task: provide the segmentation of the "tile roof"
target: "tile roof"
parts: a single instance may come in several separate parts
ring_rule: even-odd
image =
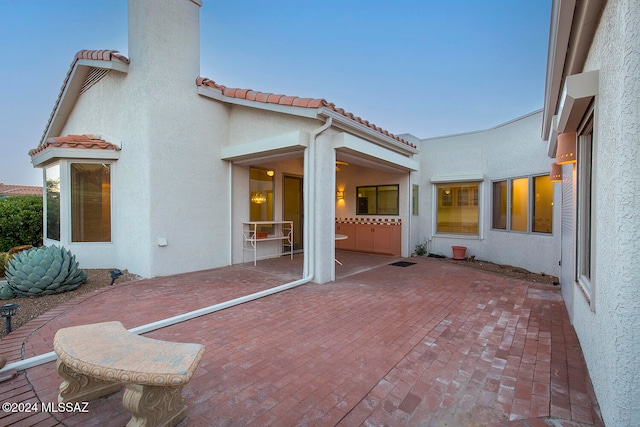
[[[29,151],[29,155],[32,156],[43,151],[49,147],[60,148],[91,149],[113,150],[117,151],[121,149],[116,145],[106,141],[95,135],[82,134],[84,135],[70,135],[58,137],[51,137],[46,140],[45,143],[36,148]]]
[[[45,136],[53,121],[56,113],[61,102],[65,91],[68,85],[74,70],[78,61],[83,60],[88,60],[117,61],[128,65],[130,60],[115,50],[82,50],[77,52],[68,71],[54,106],[51,113],[44,131],[39,145],[43,145]]]
[[[338,107],[324,99],[306,98],[254,91],[250,89],[231,88],[218,84],[214,81],[203,77],[197,77],[196,82],[197,86],[206,86],[217,90],[227,97],[271,104],[308,108],[326,108],[344,116],[354,121],[411,147],[416,149],[415,145],[357,116]]]
[[[4,197],[22,195],[37,195],[42,196],[43,192],[43,188],[36,186],[13,185],[5,184],[0,182],[0,197]]]

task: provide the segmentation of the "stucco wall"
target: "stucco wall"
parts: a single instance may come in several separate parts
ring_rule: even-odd
[[[534,272],[540,272],[559,276],[560,242],[560,224],[559,209],[553,209],[553,234],[524,233],[491,229],[491,213],[492,181],[549,173],[551,161],[545,155],[539,134],[542,112],[536,112],[489,130],[422,140],[419,146],[421,150],[420,179],[420,217],[412,219],[421,223],[412,227],[421,231],[412,235],[414,246],[430,238],[430,252],[452,257],[451,245],[467,246],[467,256],[474,256],[478,259],[521,267]],[[479,189],[480,237],[441,235],[435,234],[435,187],[431,180],[460,179],[473,176],[483,178]],[[561,191],[557,184],[554,189],[554,205],[559,206]]]
[[[596,98],[594,129],[594,147],[593,238],[592,284],[594,291],[594,303],[593,312],[579,291],[574,292],[573,322],[581,344],[606,425],[623,426],[637,425],[640,415],[640,365],[638,359],[640,348],[640,209],[640,68],[640,11],[635,0],[609,0],[606,5],[583,71],[599,70],[599,94]]]
[[[229,106],[198,96],[195,82],[199,72],[199,30],[198,5],[186,0],[169,0],[159,9],[146,2],[134,0],[129,2],[129,56],[131,60],[128,74],[111,72],[81,96],[61,134],[102,133],[123,143],[120,158],[114,165],[112,176],[112,215],[114,265],[108,267],[128,268],[131,272],[150,277],[223,266],[229,263],[230,242],[227,225],[230,221],[229,196],[229,165],[220,159],[219,147],[229,138],[228,122]],[[88,265],[99,266],[89,250],[83,250]],[[167,240],[167,246],[159,246],[159,237]]]

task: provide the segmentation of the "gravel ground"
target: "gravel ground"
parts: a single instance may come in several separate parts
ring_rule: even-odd
[[[87,269],[88,275],[88,281],[75,290],[59,294],[36,297],[15,298],[8,300],[0,300],[0,305],[16,303],[19,307],[16,315],[12,317],[12,331],[58,305],[76,297],[110,285],[111,277],[108,269]],[[514,278],[557,286],[559,282],[557,277],[543,274],[533,273],[518,267],[496,264],[469,258],[465,260],[458,260],[448,259],[444,261],[479,269]],[[126,272],[117,279],[118,283],[141,279],[137,276]],[[6,336],[4,321],[0,325],[0,338]]]
[[[469,267],[491,272],[512,278],[541,283],[549,284],[555,286],[559,286],[559,281],[558,277],[541,273],[534,273],[519,267],[491,263],[486,261],[476,260],[473,258],[468,258],[465,260],[459,260],[447,259],[448,262],[464,265]]]
[[[106,269],[85,269],[88,273],[88,281],[84,284],[72,291],[51,295],[36,297],[25,297],[6,300],[0,300],[0,305],[13,304],[18,304],[17,314],[11,318],[11,322],[12,330],[15,330],[22,325],[44,313],[60,304],[79,296],[110,285],[111,281],[110,270]],[[139,279],[138,276],[126,272],[116,279],[118,284],[125,282]],[[6,331],[4,319],[0,319],[0,338],[6,336]],[[1,281],[6,278],[0,277]]]

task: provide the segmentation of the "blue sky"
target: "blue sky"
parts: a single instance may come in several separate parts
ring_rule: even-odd
[[[200,15],[201,33],[201,75],[229,87],[239,87],[303,97],[323,98],[395,134],[410,133],[421,138],[486,129],[542,108],[550,16],[551,0],[462,0],[453,2],[428,0],[365,1],[333,0],[314,2],[299,0],[204,0]],[[0,0],[0,51],[3,61],[0,73],[0,181],[8,184],[41,185],[41,171],[32,168],[27,151],[37,146],[75,53],[82,49],[115,49],[127,56],[127,0]]]

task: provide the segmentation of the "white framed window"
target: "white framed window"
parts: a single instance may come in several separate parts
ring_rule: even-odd
[[[553,187],[548,174],[511,178],[492,182],[492,229],[528,233],[535,233],[552,234],[553,228]]]
[[[436,234],[457,234],[478,236],[480,220],[479,198],[480,182],[466,182],[464,183],[440,183],[435,185],[436,193]]]
[[[62,159],[57,163],[47,167],[44,172],[45,180],[45,210],[46,238],[54,241],[79,243],[83,242],[102,243],[112,243],[112,193],[111,184],[112,162],[108,161],[77,160]]]
[[[60,164],[55,164],[48,167],[44,170],[45,182],[45,204],[44,213],[46,218],[44,222],[46,230],[45,233],[45,238],[53,240],[60,241],[60,183]]]
[[[576,210],[576,280],[591,305],[593,296],[592,269],[592,226],[593,222],[592,215],[593,165],[593,107],[590,108],[578,134],[576,172],[577,179]]]
[[[71,242],[111,242],[111,163],[97,163],[73,162],[69,164],[71,216]]]
[[[274,176],[271,170],[254,167],[250,167],[250,181],[249,185],[250,193],[250,221],[274,221],[274,213],[275,209],[274,196]],[[259,227],[259,231],[273,233],[273,225],[263,225]]]

